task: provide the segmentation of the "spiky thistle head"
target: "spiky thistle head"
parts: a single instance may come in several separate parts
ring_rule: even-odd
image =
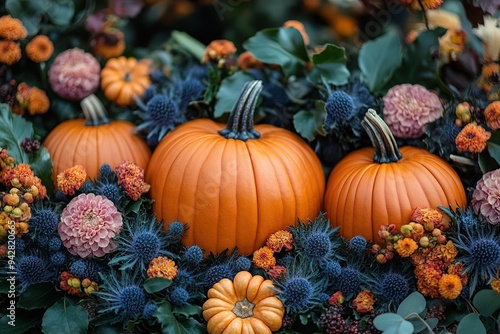
[[[21,290],[25,290],[28,286],[39,283],[48,281],[51,276],[51,266],[45,257],[34,254],[26,254],[16,259],[15,267],[16,269],[17,277],[16,277],[20,284]]]
[[[30,228],[30,232],[32,232],[34,237],[44,236],[48,237],[56,234],[60,218],[60,213],[57,208],[53,207],[48,203],[37,201],[32,205],[31,210],[31,218],[29,222]]]

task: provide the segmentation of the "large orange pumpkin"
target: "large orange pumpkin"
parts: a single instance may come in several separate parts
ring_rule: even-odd
[[[232,334],[250,333],[261,334],[269,334],[280,329],[282,325],[282,321],[285,311],[283,303],[275,296],[275,292],[273,284],[271,280],[265,280],[262,276],[258,275],[253,276],[247,271],[242,271],[236,274],[233,281],[225,278],[216,283],[207,293],[208,299],[203,305],[203,316],[207,322],[207,330],[209,334],[219,334],[223,333]]]
[[[298,218],[302,220],[316,217],[321,209],[325,183],[325,179],[321,163],[310,147],[297,135],[284,129],[264,124],[253,126],[253,116],[255,105],[263,84],[257,80],[246,83],[230,115],[227,126],[208,119],[199,119],[187,122],[165,136],[155,150],[146,173],[146,180],[151,186],[150,194],[154,200],[153,208],[158,220],[163,220],[166,227],[175,220],[190,224],[183,241],[186,245],[198,244],[205,252],[217,252],[237,246],[242,254],[249,254],[263,245],[269,234],[294,224]]]
[[[370,240],[378,241],[377,232],[382,224],[394,224],[398,227],[409,222],[411,211],[418,206],[434,208],[441,206],[465,207],[467,203],[464,187],[458,175],[448,163],[439,157],[423,149],[409,146],[404,146],[399,149],[393,136],[385,123],[371,108],[366,114],[362,123],[374,146],[363,148],[350,153],[336,165],[329,176],[325,194],[324,208],[333,226],[340,226],[340,234],[349,238],[359,234]]]
[[[55,182],[57,174],[75,165],[79,164],[84,167],[89,178],[94,179],[98,176],[100,166],[105,163],[109,164],[113,169],[124,160],[132,161],[146,170],[152,151],[143,139],[134,134],[135,125],[130,122],[118,120],[110,121],[106,114],[105,108],[95,95],[90,95],[80,102],[85,119],[77,119],[64,121],[54,128],[44,140],[44,145],[50,153],[53,164],[52,178]]]

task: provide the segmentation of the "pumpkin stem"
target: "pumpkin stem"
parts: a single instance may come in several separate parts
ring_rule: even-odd
[[[253,122],[255,107],[258,97],[262,89],[262,80],[254,80],[245,83],[237,100],[229,116],[227,127],[224,129],[219,131],[219,134],[229,139],[237,139],[245,141],[249,139],[253,139],[260,138],[260,133],[254,129],[254,120]]]
[[[80,103],[83,112],[85,117],[87,126],[96,126],[109,123],[110,121],[108,117],[104,106],[98,98],[93,93],[83,99]]]
[[[247,300],[247,298],[244,298],[244,299],[236,303],[232,311],[237,317],[241,318],[245,318],[253,316],[253,310],[255,306],[254,304]]]
[[[364,118],[361,123],[364,129],[367,133],[372,143],[374,150],[374,156],[373,161],[377,163],[390,163],[399,161],[402,157],[402,155],[398,148],[396,141],[389,128],[382,118],[378,115],[374,109],[369,109],[366,113]]]

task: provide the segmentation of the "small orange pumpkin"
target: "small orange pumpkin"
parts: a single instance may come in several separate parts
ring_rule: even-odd
[[[86,119],[77,119],[64,121],[54,128],[44,140],[44,145],[50,153],[53,164],[52,178],[55,182],[57,174],[78,164],[84,167],[89,178],[94,179],[98,176],[100,166],[106,162],[113,169],[125,160],[132,161],[146,170],[151,154],[151,150],[144,140],[134,134],[135,125],[130,122],[118,120],[114,121],[109,121],[104,107],[97,97],[93,94],[83,99],[80,104]]]
[[[237,247],[242,254],[249,255],[262,246],[271,233],[296,223],[297,219],[312,219],[318,215],[322,205],[325,183],[325,178],[321,163],[311,148],[298,136],[290,131],[267,124],[253,125],[253,112],[263,84],[257,80],[246,83],[226,126],[208,119],[198,119],[185,123],[166,135],[155,149],[146,173],[146,180],[151,186],[150,195],[154,199],[153,208],[158,220],[163,220],[166,227],[175,220],[190,224],[183,238],[184,245],[199,245],[206,252],[220,252],[227,248]]]
[[[350,153],[336,165],[329,176],[325,195],[324,208],[333,226],[340,226],[340,234],[348,238],[358,235],[362,235],[369,240],[378,241],[378,231],[381,225],[395,224],[398,228],[409,223],[411,211],[417,207],[429,207],[434,208],[441,206],[465,207],[467,203],[465,190],[459,176],[449,164],[439,157],[423,149],[410,146],[404,146],[398,149],[396,142],[388,127],[372,108],[366,114],[362,123],[374,146],[360,149]]]
[[[107,99],[116,103],[120,106],[130,105],[135,103],[134,97],[141,97],[144,93],[145,89],[151,84],[150,77],[149,78],[151,61],[147,59],[139,60],[133,57],[128,57],[123,56],[109,59],[106,63],[100,74],[101,78],[101,87]]]
[[[281,328],[282,324],[282,320],[285,312],[283,303],[275,296],[275,291],[271,280],[265,280],[262,276],[258,275],[252,276],[252,274],[246,271],[241,271],[235,275],[233,282],[225,277],[208,290],[208,299],[203,305],[203,317],[208,322],[207,327],[208,334],[233,333],[250,333],[262,334],[271,333]]]

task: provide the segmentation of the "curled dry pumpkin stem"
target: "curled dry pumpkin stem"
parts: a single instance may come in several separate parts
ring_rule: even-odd
[[[247,298],[244,298],[244,299],[236,303],[235,302],[235,306],[232,310],[232,311],[237,317],[242,318],[247,318],[253,316],[253,310],[255,306],[254,304],[247,300]]]
[[[260,138],[260,133],[254,129],[254,112],[258,97],[262,89],[262,81],[258,80],[255,80],[245,83],[237,100],[229,116],[227,127],[218,133],[228,139],[237,139],[245,141],[249,139],[253,139]]]
[[[86,120],[86,125],[91,126],[96,126],[109,123],[110,121],[108,117],[104,106],[98,98],[93,93],[83,99],[80,103],[83,112]]]
[[[366,113],[364,118],[361,123],[364,129],[367,133],[372,143],[374,150],[374,156],[373,161],[377,163],[390,163],[399,161],[402,157],[402,155],[398,148],[396,141],[389,128],[380,116],[373,109],[369,109]]]

